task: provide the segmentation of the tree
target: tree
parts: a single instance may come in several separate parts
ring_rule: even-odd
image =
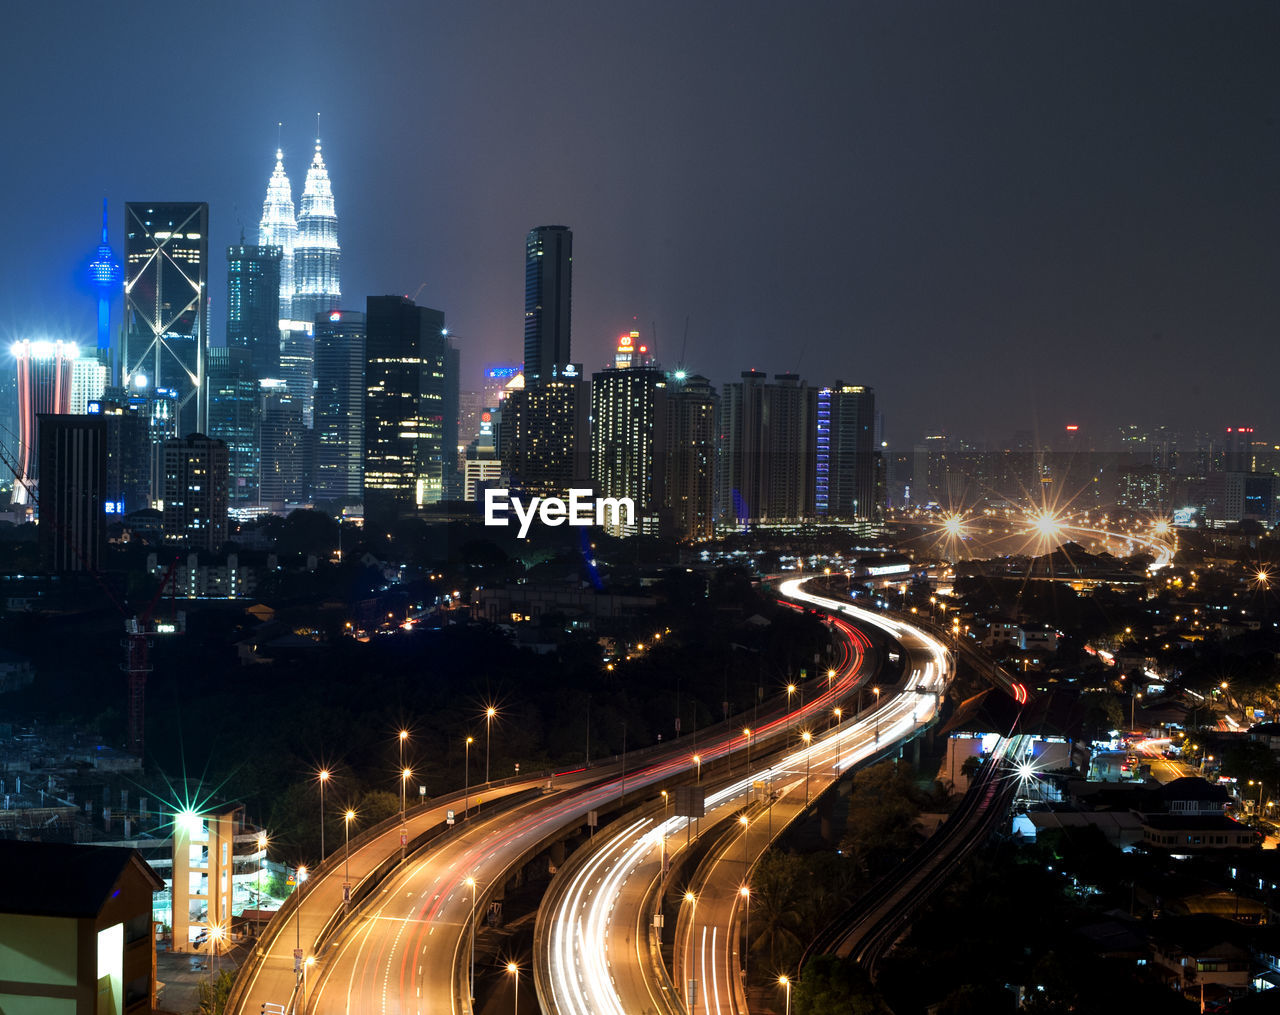
[[[852,959],[828,955],[814,957],[805,967],[793,991],[793,1011],[798,1015],[890,1015],[890,1011],[860,966]]]
[[[797,884],[802,873],[800,860],[792,854],[770,851],[761,860],[752,876],[751,915],[752,949],[768,956],[772,968],[793,968],[800,955],[802,943],[800,932],[803,920]]]
[[[865,872],[873,874],[889,861],[897,859],[914,847],[921,838],[914,824],[921,810],[913,782],[913,771],[909,765],[891,761],[885,761],[855,774],[852,781],[850,801],[850,819],[847,833],[841,845],[843,851]]]
[[[231,972],[223,969],[213,981],[199,981],[198,986],[198,1007],[196,1011],[201,1015],[223,1015],[226,1009],[227,1002],[234,978]]]

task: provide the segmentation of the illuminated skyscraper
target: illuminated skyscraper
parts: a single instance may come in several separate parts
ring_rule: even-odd
[[[556,376],[557,368],[570,362],[570,331],[572,275],[572,232],[567,226],[538,226],[528,233],[526,240],[524,356],[525,385],[531,386]]]
[[[110,348],[110,316],[111,304],[121,289],[123,274],[121,265],[108,241],[107,199],[103,199],[101,242],[87,267],[88,277],[97,294],[98,308],[97,344],[100,356],[105,357]]]
[[[367,508],[411,510],[441,501],[448,496],[451,477],[456,471],[456,420],[458,379],[445,333],[444,312],[419,306],[403,296],[368,297],[366,323],[364,504]],[[454,413],[453,427],[446,426],[449,412]]]
[[[271,379],[260,382],[261,471],[260,480],[260,504],[276,512],[307,503],[312,456],[312,431],[303,425],[301,401],[293,396],[284,382]]]
[[[335,310],[317,319],[315,334],[315,374],[314,425],[316,446],[313,487],[315,497],[355,504],[362,502],[364,477],[365,343],[366,322],[365,313]]]
[[[290,182],[284,171],[282,150],[278,149],[275,168],[269,180],[259,231],[258,242],[260,247],[278,246],[281,250],[279,274],[279,309],[276,320],[290,319],[292,314],[292,301],[294,290],[294,253],[298,232]]]
[[[228,347],[242,349],[247,353],[258,378],[273,377],[279,373],[280,343],[279,312],[283,253],[279,246],[246,245],[242,244],[227,249],[227,310],[226,343]]]
[[[528,495],[548,497],[567,497],[570,488],[585,486],[590,474],[589,437],[590,385],[584,380],[580,364],[561,364],[558,376],[542,380],[538,385],[511,391],[503,402],[499,429],[498,452],[510,487]]]
[[[228,459],[228,500],[230,509],[239,510],[258,507],[259,502],[260,460],[260,431],[258,383],[254,367],[246,350],[238,348],[215,348],[210,350],[209,379],[210,401],[210,436],[226,443]]]
[[[665,458],[660,437],[665,433],[666,375],[636,345],[636,334],[624,334],[619,341],[615,367],[593,375],[591,386],[591,478],[599,496],[633,499],[636,509],[633,526],[605,526],[612,535],[658,534],[658,515],[661,493],[665,486]]]
[[[16,362],[19,432],[15,458],[18,466],[13,488],[12,502],[16,505],[29,504],[38,479],[37,443],[38,439],[37,416],[44,414],[68,414],[70,409],[72,381],[72,364],[80,352],[74,343],[24,340],[13,344],[12,353]]]
[[[327,169],[322,156],[320,141],[317,137],[312,163],[307,174],[301,199],[297,224],[297,236],[293,251],[294,288],[290,318],[297,321],[313,322],[317,314],[339,308],[340,299],[340,249],[337,237],[337,221],[333,194]]]
[[[686,376],[682,370],[670,375],[665,397],[665,412],[659,416],[665,461],[663,483],[660,489],[660,506],[661,516],[671,535],[677,538],[698,541],[714,538],[716,480],[717,476],[718,398],[709,380],[699,375]]]
[[[875,441],[875,392],[871,387],[838,383],[833,387],[819,392],[818,449],[818,499],[822,497],[823,473],[823,439],[827,438],[826,471],[827,510],[817,507],[817,513],[833,518],[867,521],[879,518],[883,514],[878,481],[879,450]],[[828,406],[828,417],[823,419],[823,405]]]
[[[208,203],[130,203],[126,204],[124,349],[122,357],[123,385],[135,389],[145,387],[175,391],[182,433],[207,430],[207,395],[205,381],[208,344]]]

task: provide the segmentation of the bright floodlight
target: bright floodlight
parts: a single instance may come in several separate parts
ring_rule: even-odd
[[[1034,770],[1031,764],[1023,761],[1018,767],[1018,773],[1021,778],[1025,779],[1029,779],[1034,775]]]
[[[513,961],[509,961],[506,967],[507,971],[514,974],[518,972],[518,965]]]
[[[953,514],[946,517],[943,524],[944,529],[948,535],[955,538],[963,536],[964,524],[962,517],[957,514]]]
[[[1032,518],[1032,526],[1041,536],[1050,537],[1057,535],[1061,530],[1061,521],[1051,512],[1045,509]]]

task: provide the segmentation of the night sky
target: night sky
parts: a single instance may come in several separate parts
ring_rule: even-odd
[[[337,202],[345,308],[363,309],[366,294],[407,293],[444,310],[464,349],[463,388],[475,388],[482,363],[522,355],[524,234],[535,224],[568,224],[575,233],[573,358],[599,369],[619,332],[638,326],[667,366],[683,361],[720,384],[747,367],[875,386],[891,443],[902,447],[927,430],[1000,440],[1018,428],[1053,434],[1072,421],[1095,433],[1118,421],[1205,427],[1250,424],[1280,442],[1280,283],[1280,4],[1230,3],[735,2],[188,3],[9,3],[5,13],[0,338],[46,335],[94,343],[94,305],[75,273],[95,245],[102,197],[110,199],[112,244],[121,250],[124,200],[208,200],[211,220],[211,339],[224,342],[226,245],[255,237],[280,122],[296,202],[306,172],[317,112]]]

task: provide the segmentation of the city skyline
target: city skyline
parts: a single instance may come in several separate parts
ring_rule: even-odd
[[[153,96],[175,152],[200,152],[191,159],[155,159],[109,119],[70,115],[78,145],[105,155],[91,171],[62,155],[67,133],[44,129],[83,101],[88,74],[105,76],[96,94],[132,93],[142,69],[99,56],[147,25],[182,33],[196,15],[141,5],[125,17],[87,8],[69,33],[61,10],[24,12],[8,83],[43,79],[29,63],[56,44],[68,69],[14,110],[12,128],[29,149],[0,179],[26,199],[12,214],[23,248],[8,247],[0,278],[4,342],[41,333],[92,344],[93,302],[72,276],[107,195],[111,243],[121,250],[123,202],[149,197],[209,201],[214,253],[253,231],[278,138],[296,183],[312,143],[317,110],[342,222],[344,309],[359,310],[366,295],[407,294],[450,312],[470,378],[482,363],[520,355],[522,235],[537,222],[565,222],[576,233],[575,356],[590,372],[606,362],[616,333],[636,326],[662,356],[721,382],[748,367],[875,386],[894,444],[940,429],[993,440],[1010,428],[1055,432],[1063,423],[1178,422],[1208,429],[1247,422],[1280,432],[1263,379],[1274,368],[1276,179],[1280,146],[1267,100],[1280,73],[1265,52],[1280,13],[1266,5],[1238,5],[1225,12],[1150,4],[1122,10],[1091,4],[1056,12],[1001,4],[983,18],[961,7],[815,4],[795,12],[743,5],[726,33],[714,8],[574,11],[494,3],[457,11],[380,6],[403,24],[370,75],[312,73],[313,54],[337,46],[368,63],[378,50],[367,28],[380,19],[336,3],[261,24],[256,9],[232,4],[202,30],[191,56],[211,83]],[[563,51],[536,112],[510,100],[527,46]],[[232,41],[251,23],[281,62],[269,85],[248,70]],[[212,343],[223,343],[224,264],[211,256]],[[409,61],[415,36],[439,39],[439,60]],[[1226,348],[1238,354],[1212,370],[1188,370],[1183,364]],[[616,74],[633,63],[672,73]],[[179,116],[194,100],[208,115]]]

